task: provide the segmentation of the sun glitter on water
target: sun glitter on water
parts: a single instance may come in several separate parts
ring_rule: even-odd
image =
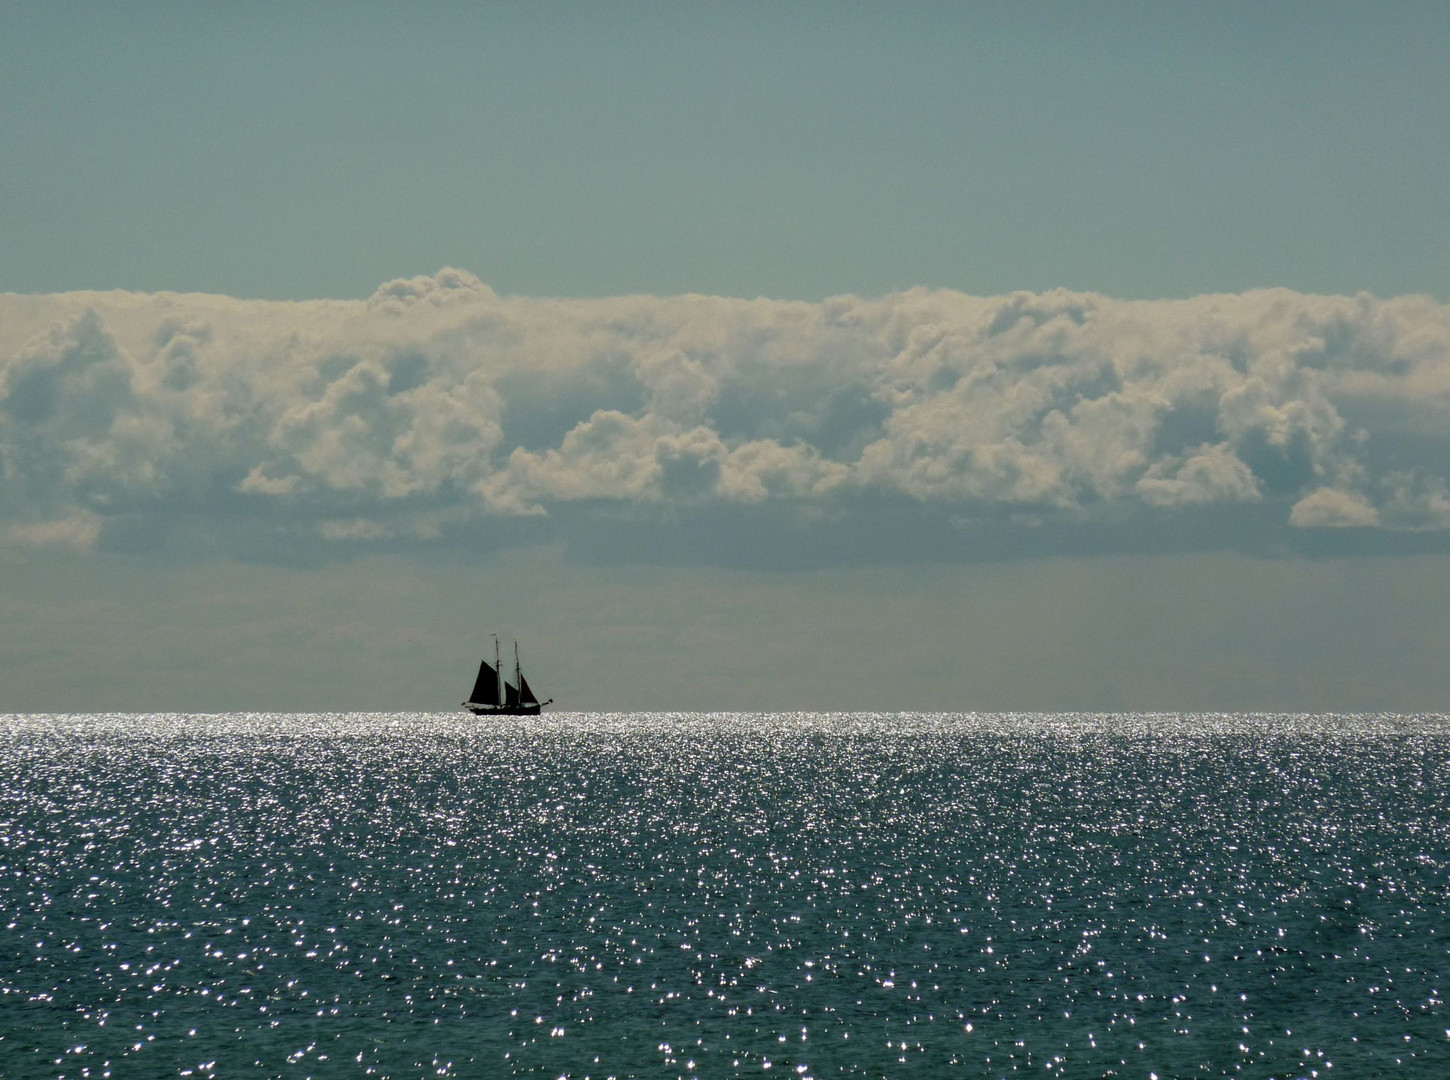
[[[1005,1077],[1031,1068],[1049,1076],[1439,1076],[1448,1032],[1443,998],[1450,868],[1450,726],[1443,717],[780,715],[557,715],[509,720],[435,715],[6,717],[0,766],[0,1051],[7,1077],[158,1075]]]

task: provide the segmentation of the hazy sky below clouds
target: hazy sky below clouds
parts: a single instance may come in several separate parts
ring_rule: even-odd
[[[81,561],[52,552],[0,552],[0,573],[7,575],[0,626],[0,675],[5,708],[21,711],[450,709],[464,698],[491,632],[520,635],[529,680],[566,709],[959,710],[1441,710],[1450,694],[1444,644],[1450,636],[1450,555],[1357,559],[1270,559],[1229,554],[1118,556],[780,572],[640,565],[606,569],[570,561],[554,546],[465,561],[397,555],[364,558],[325,569],[101,554]]]
[[[1450,129],[1450,9],[1441,4],[1115,5],[232,5],[158,4],[5,6],[0,67],[0,709],[449,708],[493,630],[522,638],[539,687],[574,708],[1443,708],[1450,557]]]

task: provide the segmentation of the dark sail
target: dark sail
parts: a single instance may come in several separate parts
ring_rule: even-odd
[[[506,706],[510,708],[516,707],[519,703],[519,691],[511,684],[505,683],[506,702]]]
[[[484,660],[480,666],[478,677],[468,701],[474,703],[488,705],[499,705],[497,673],[494,668]]]
[[[520,673],[519,677],[520,685],[520,692],[521,700],[526,704],[537,704],[538,700],[528,683],[525,677]]]

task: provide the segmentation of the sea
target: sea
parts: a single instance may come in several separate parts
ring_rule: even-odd
[[[0,715],[0,1077],[935,1078],[1450,1077],[1450,718],[1435,715],[579,714],[483,719],[461,714]]]

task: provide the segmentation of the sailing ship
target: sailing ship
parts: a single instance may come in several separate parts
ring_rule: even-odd
[[[515,661],[514,680],[511,684],[502,677],[499,640],[495,634],[495,665],[489,665],[486,659],[481,661],[478,676],[468,700],[461,705],[476,715],[539,715],[543,705],[550,704],[553,699],[540,702],[521,671],[517,642],[514,643]]]

